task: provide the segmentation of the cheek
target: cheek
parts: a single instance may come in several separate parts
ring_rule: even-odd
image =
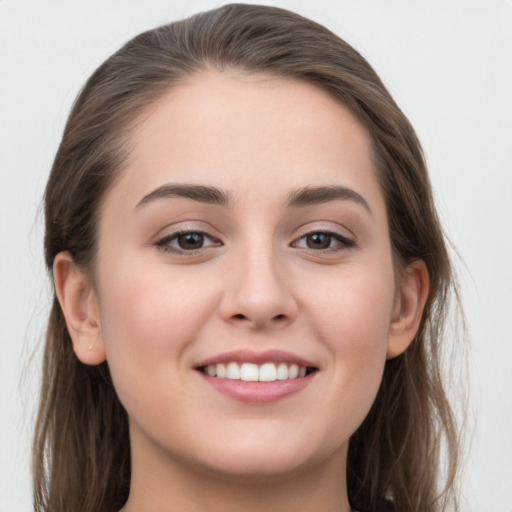
[[[388,337],[394,300],[394,289],[393,274],[390,265],[386,267],[378,266],[373,273],[368,266],[360,272],[355,268],[348,269],[344,276],[326,283],[326,293],[319,294],[311,301],[313,322],[317,331],[317,335],[327,347],[331,359],[329,367],[333,369],[332,401],[344,405],[338,409],[354,413],[354,430],[366,415],[374,400],[380,384],[385,363]]]
[[[326,276],[323,285],[316,283],[314,296],[308,299],[312,313],[316,320],[315,324],[334,351],[364,352],[368,350],[373,353],[375,347],[386,343],[394,304],[394,284],[391,266],[379,265],[374,269],[370,266],[350,267],[340,270],[338,275]]]
[[[101,327],[109,365],[114,379],[121,385],[127,376],[131,379],[137,378],[141,382],[152,382],[155,378],[170,379],[169,375],[159,375],[163,370],[163,359],[178,369],[181,355],[188,344],[194,341],[215,302],[206,290],[198,290],[190,281],[173,278],[169,269],[148,265],[119,265],[115,268],[106,269],[104,275],[110,277],[102,280],[103,286],[100,296]]]

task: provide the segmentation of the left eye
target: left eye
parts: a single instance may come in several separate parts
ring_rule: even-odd
[[[186,232],[181,232],[170,235],[157,242],[157,246],[161,247],[164,250],[174,252],[183,252],[199,250],[209,246],[215,245],[217,242],[205,233],[197,231],[188,231]]]
[[[293,245],[296,247],[318,250],[332,249],[337,247],[341,249],[351,247],[355,244],[353,241],[338,234],[327,232],[312,232],[300,237]]]

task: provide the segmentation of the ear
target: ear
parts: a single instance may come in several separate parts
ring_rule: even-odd
[[[427,267],[422,260],[416,260],[407,267],[401,278],[397,295],[394,313],[391,324],[386,355],[387,359],[391,359],[403,353],[408,347],[414,338],[418,330],[422,317],[429,290],[429,279]]]
[[[56,293],[66,322],[67,328],[73,343],[74,352],[80,361],[88,365],[97,365],[105,361],[106,357],[99,321],[99,312],[96,294],[89,278],[76,267],[71,256],[68,252],[61,252],[54,258],[53,273]]]

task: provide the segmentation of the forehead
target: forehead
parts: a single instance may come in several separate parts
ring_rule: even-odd
[[[167,182],[181,182],[211,185],[233,191],[234,195],[260,192],[267,197],[274,192],[283,194],[303,186],[339,185],[380,193],[374,174],[370,138],[364,127],[347,108],[320,89],[307,83],[265,75],[253,75],[232,71],[220,72],[202,72],[173,88],[143,113],[131,135],[130,158],[123,176],[115,187],[122,189],[121,195],[135,205],[142,195]]]

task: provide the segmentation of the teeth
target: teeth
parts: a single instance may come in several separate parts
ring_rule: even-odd
[[[296,364],[278,363],[265,363],[260,366],[252,363],[241,363],[231,362],[226,365],[221,363],[213,365],[209,365],[204,368],[204,372],[210,377],[225,378],[232,380],[240,380],[248,382],[273,382],[277,380],[285,380],[305,377],[307,372],[307,367],[300,367]]]
[[[271,363],[264,363],[259,369],[259,380],[262,381],[269,382],[274,381],[279,378],[278,375],[281,364],[277,370],[275,364]],[[286,364],[282,363],[285,367],[286,368]],[[286,375],[288,373],[286,369]],[[284,380],[283,378],[279,380]]]
[[[259,370],[257,365],[250,363],[243,363],[240,370],[240,376],[241,380],[246,381],[250,381],[254,382],[259,380]]]
[[[297,364],[292,364],[289,369],[289,378],[294,379],[292,378],[297,378],[299,373],[299,368]]]
[[[240,380],[241,376],[240,368],[238,364],[234,362],[232,362],[227,364],[226,378],[234,380]]]
[[[217,364],[216,367],[216,373],[217,377],[221,378],[225,378],[226,376],[227,370],[225,365],[223,364]]]

